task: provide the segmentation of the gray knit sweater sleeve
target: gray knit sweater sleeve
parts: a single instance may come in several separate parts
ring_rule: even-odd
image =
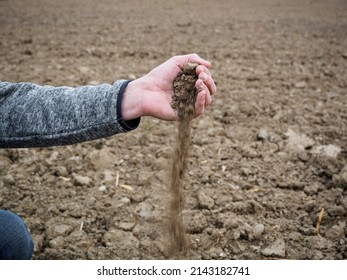
[[[112,85],[106,84],[93,86],[69,87],[63,87],[41,86],[29,83],[18,83],[0,82],[0,148],[46,147],[48,146],[65,145],[102,138],[134,129],[139,125],[140,119],[124,121],[121,114],[121,104],[123,92],[129,81],[119,80]]]

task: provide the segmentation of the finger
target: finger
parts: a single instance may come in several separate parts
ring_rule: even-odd
[[[215,83],[213,79],[209,74],[210,73],[202,72],[201,72],[198,77],[200,79],[201,79],[208,88],[209,91],[211,95],[214,95],[216,93],[217,89]]]
[[[196,70],[197,75],[203,80],[208,87],[210,91],[211,95],[213,95],[217,92],[217,88],[215,83],[210,72],[205,66],[199,65]]]
[[[212,102],[212,98],[208,88],[207,87],[203,82],[202,80],[198,79],[196,83],[196,88],[200,91],[204,92],[205,93],[204,97],[205,95],[205,100],[204,102],[205,106],[210,105]]]
[[[211,75],[210,70],[209,72],[208,68],[203,65],[199,65],[198,67],[197,65],[196,71],[197,75],[198,75],[203,72],[208,73],[206,74]]]
[[[196,100],[195,111],[195,117],[196,117],[204,113],[205,107],[205,102],[206,92],[202,91],[200,91],[197,96]]]
[[[188,63],[196,63],[204,66],[208,68],[209,68],[211,67],[211,63],[208,61],[203,59],[199,56],[196,54],[190,54],[186,55],[178,56],[173,57],[174,60],[177,66],[179,66],[183,71],[184,65],[186,65]]]
[[[208,68],[212,67],[211,66],[211,63],[208,61],[203,59],[199,56],[196,54],[192,54],[188,55],[188,62],[192,63],[196,63],[204,66]]]
[[[206,93],[205,104],[206,106],[211,104],[212,102],[212,96],[208,93]]]

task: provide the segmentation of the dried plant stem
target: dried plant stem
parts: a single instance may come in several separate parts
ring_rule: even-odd
[[[325,212],[324,208],[322,208],[318,216],[316,227],[316,231],[318,236],[320,236],[320,228],[321,222],[323,218],[324,214],[324,210]]]

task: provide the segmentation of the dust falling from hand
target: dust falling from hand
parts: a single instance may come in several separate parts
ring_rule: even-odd
[[[179,119],[178,126],[178,136],[175,145],[172,160],[172,165],[170,183],[171,198],[170,207],[170,219],[169,223],[170,237],[170,255],[173,257],[178,257],[187,253],[188,241],[185,233],[185,229],[182,216],[182,212],[184,204],[183,189],[183,181],[187,163],[187,159],[190,142],[191,132],[191,120],[193,119],[195,112],[195,104],[197,92],[195,85],[197,79],[196,70],[197,64],[192,64],[188,63],[184,68],[183,72],[178,75],[173,83],[174,89],[171,106],[177,110]]]

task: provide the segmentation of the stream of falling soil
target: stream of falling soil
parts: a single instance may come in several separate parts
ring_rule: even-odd
[[[185,229],[182,214],[184,204],[183,187],[183,181],[186,168],[191,135],[191,120],[193,119],[195,111],[195,104],[197,91],[195,87],[195,83],[197,79],[196,71],[195,71],[197,64],[187,64],[182,73],[178,75],[174,82],[174,94],[172,100],[172,107],[178,111],[179,122],[178,123],[178,133],[174,149],[172,160],[172,165],[170,181],[171,200],[170,205],[170,222],[169,226],[170,234],[170,256],[178,258],[187,252],[188,245],[188,241],[185,233]]]

